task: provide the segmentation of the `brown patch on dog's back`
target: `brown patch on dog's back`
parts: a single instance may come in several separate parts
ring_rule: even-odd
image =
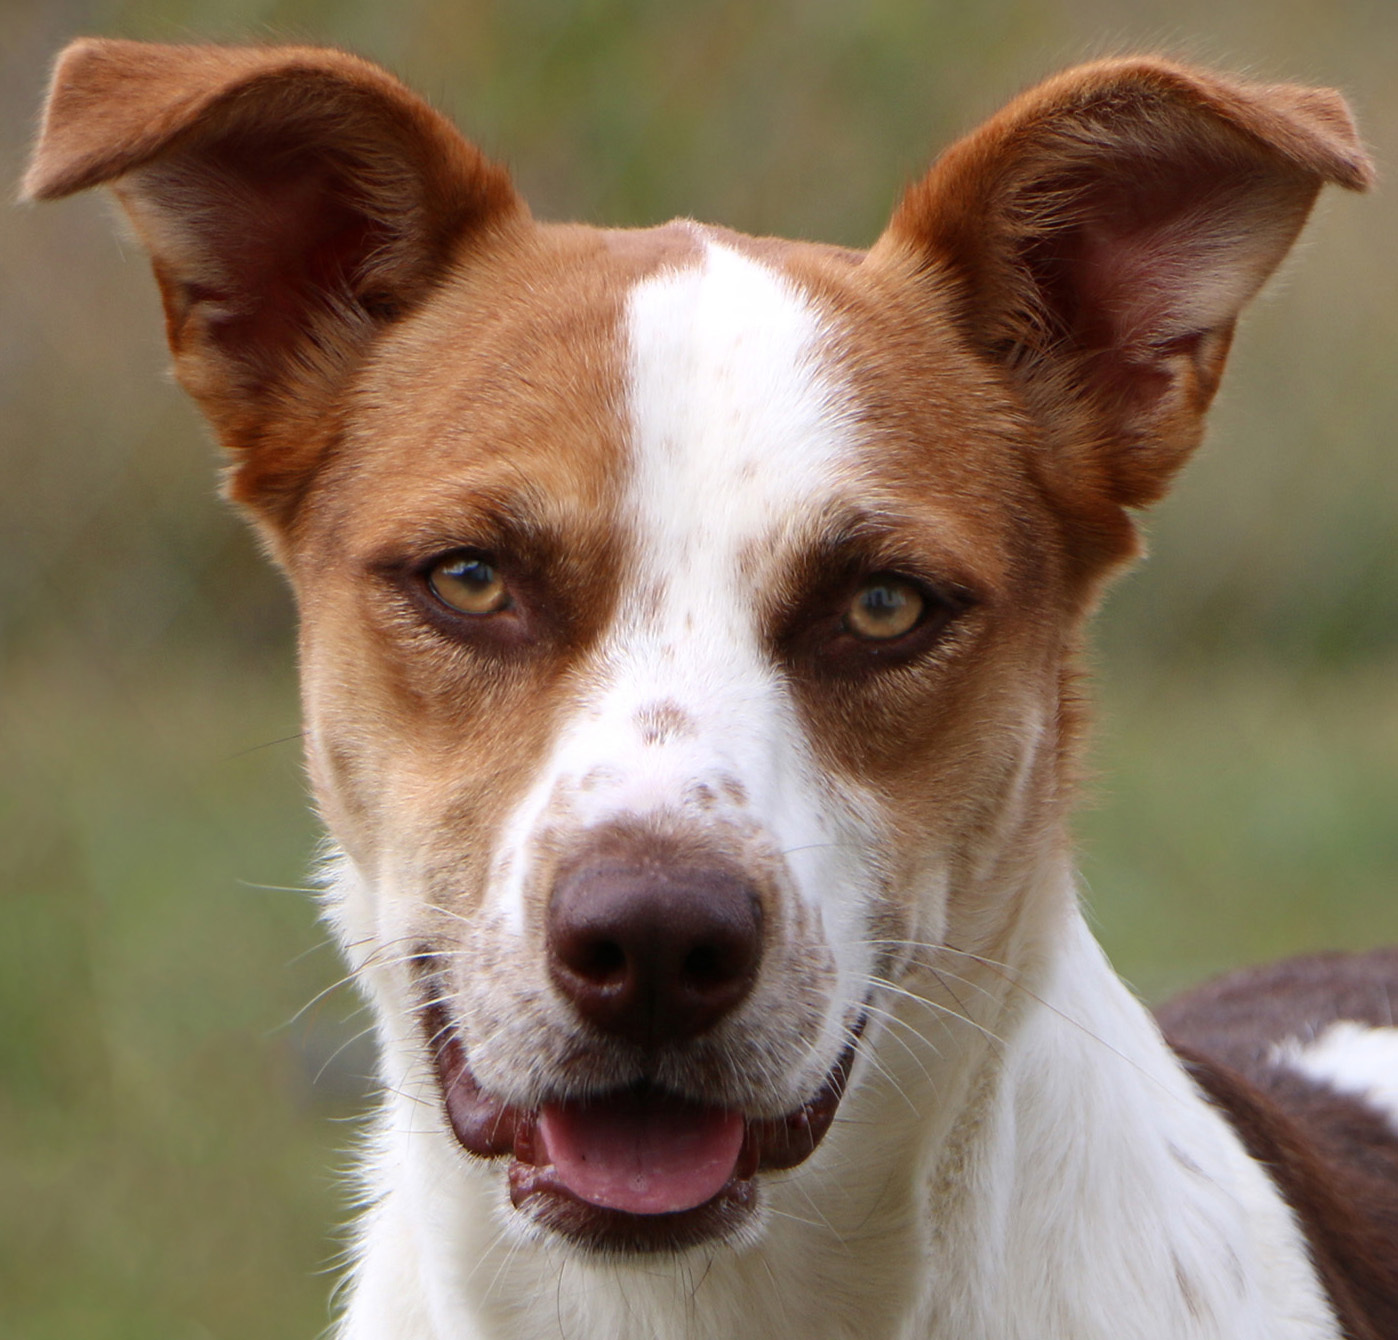
[[[1163,1029],[1252,1078],[1272,1069],[1267,1056],[1273,1044],[1289,1039],[1311,1040],[1331,1024],[1344,1019],[1376,1028],[1398,1026],[1398,947],[1358,954],[1328,953],[1309,955],[1232,973],[1179,995],[1156,1010]]]
[[[1310,1039],[1340,1019],[1392,1028],[1394,999],[1398,999],[1398,948],[1358,955],[1318,954],[1233,974],[1170,1001],[1157,1012],[1161,1025],[1198,1085],[1234,1126],[1249,1154],[1264,1165],[1305,1228],[1313,1256],[1349,1340],[1388,1340],[1398,1334],[1398,1134],[1375,1109],[1272,1060],[1275,1045],[1289,1039]]]

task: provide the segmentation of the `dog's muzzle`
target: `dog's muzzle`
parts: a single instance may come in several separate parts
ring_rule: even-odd
[[[643,1080],[605,1092],[577,1096],[560,1081],[558,1095],[527,1109],[504,1103],[480,1087],[440,989],[429,992],[422,1016],[450,1126],[463,1149],[480,1158],[511,1158],[508,1176],[512,1204],[536,1223],[592,1249],[618,1251],[671,1250],[735,1232],[755,1208],[757,1173],[795,1167],[809,1157],[829,1129],[847,1082],[859,1032],[810,1098],[780,1118],[759,1117]],[[632,1057],[672,1056],[735,1012],[752,992],[764,954],[764,918],[761,892],[730,863],[652,843],[610,842],[557,871],[545,915],[544,945],[549,981],[576,1018],[579,1047],[593,1050],[622,1049]]]

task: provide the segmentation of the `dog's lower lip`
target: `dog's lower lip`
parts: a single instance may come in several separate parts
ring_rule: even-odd
[[[510,1196],[518,1208],[550,1201],[550,1212],[538,1217],[566,1228],[590,1214],[606,1222],[592,1226],[588,1236],[635,1251],[651,1246],[645,1225],[654,1220],[662,1247],[708,1236],[704,1224],[752,1204],[751,1182],[757,1172],[792,1169],[814,1153],[830,1126],[846,1086],[863,1020],[819,1091],[798,1109],[777,1118],[744,1118],[741,1143],[731,1175],[705,1203],[675,1212],[638,1213],[583,1204],[552,1167],[540,1128],[540,1110],[512,1106],[489,1094],[477,1083],[460,1040],[440,1005],[426,1007],[424,1019],[450,1124],[457,1140],[468,1153],[488,1159],[510,1156]],[[698,1114],[706,1109],[667,1096],[662,1100],[672,1108],[690,1107]],[[635,1090],[614,1099],[633,1103]],[[560,1215],[556,1201],[572,1202]],[[594,1104],[605,1105],[609,1098],[603,1094]]]

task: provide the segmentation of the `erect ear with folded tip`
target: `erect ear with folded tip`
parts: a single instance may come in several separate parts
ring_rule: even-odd
[[[1362,190],[1372,173],[1342,98],[1329,90],[1233,81],[1160,60],[1126,58],[1075,68],[1031,90],[945,153],[902,201],[870,259],[906,270],[911,281],[949,287],[964,336],[1011,380],[1045,436],[1040,476],[1077,527],[1082,562],[1092,569],[1131,553],[1135,535],[1125,509],[1156,501],[1201,436],[1204,414],[1218,386],[1236,318],[1290,248],[1324,182]]]
[[[58,60],[40,137],[23,189],[30,198],[52,198],[111,183],[151,257],[161,291],[177,374],[205,412],[234,458],[231,493],[274,524],[285,524],[334,431],[338,392],[381,330],[418,304],[465,250],[528,218],[505,173],[464,140],[449,122],[378,67],[341,52],[317,48],[168,46],[86,39],[73,43]]]

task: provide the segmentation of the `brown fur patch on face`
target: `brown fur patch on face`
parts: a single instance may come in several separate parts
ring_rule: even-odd
[[[739,779],[729,774],[725,774],[718,780],[724,796],[734,806],[740,808],[745,806],[750,802],[747,790]]]
[[[686,789],[684,799],[686,803],[693,804],[704,810],[710,810],[716,807],[718,803],[718,796],[712,787],[704,783],[693,783]]]
[[[598,765],[591,768],[580,780],[578,784],[580,790],[584,792],[592,791],[602,786],[615,785],[620,779],[620,774],[617,768],[602,765]]]
[[[670,699],[644,706],[635,712],[634,720],[643,743],[651,746],[671,741],[692,738],[696,732],[696,724],[691,716],[677,703]]]
[[[831,379],[846,388],[860,450],[839,481],[841,497],[822,514],[793,517],[790,526],[742,555],[742,572],[762,603],[769,644],[783,664],[808,737],[828,775],[877,798],[887,829],[888,886],[894,899],[913,900],[933,855],[951,875],[951,932],[965,948],[989,954],[1019,913],[991,892],[1016,886],[1043,860],[1071,792],[1066,775],[1079,720],[1063,671],[1093,594],[1078,581],[1061,519],[1040,481],[1044,443],[1003,374],[960,338],[947,312],[951,294],[835,248],[724,238],[784,273],[824,314]],[[875,572],[898,572],[947,597],[950,615],[910,656],[887,664],[855,652],[837,661],[821,650],[856,583]],[[915,926],[920,912],[909,904],[889,920]]]
[[[449,896],[455,901],[479,898],[493,833],[536,772],[580,677],[591,675],[588,656],[611,615],[629,556],[619,503],[629,468],[621,324],[626,296],[633,284],[659,265],[684,265],[697,253],[687,228],[669,227],[640,236],[561,227],[531,229],[474,254],[424,311],[400,324],[380,345],[354,387],[348,429],[289,533],[288,566],[302,612],[303,679],[313,780],[327,820],[371,872],[381,862],[457,872]],[[433,598],[424,574],[440,556],[462,550],[480,553],[498,570],[510,593],[510,608],[483,618],[452,611]]]

